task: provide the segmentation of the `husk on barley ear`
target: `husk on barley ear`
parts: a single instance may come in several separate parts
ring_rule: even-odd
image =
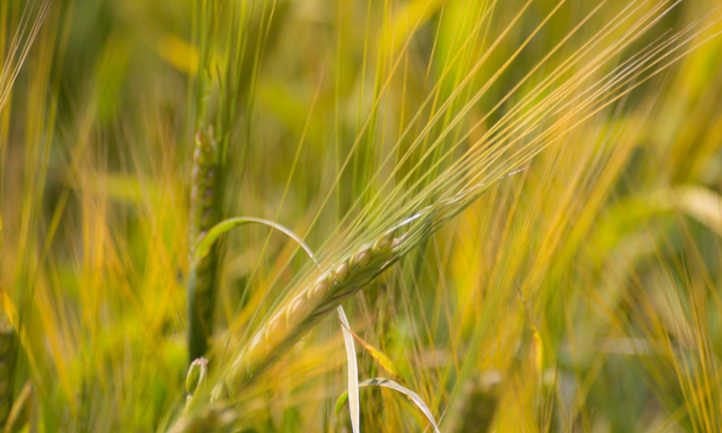
[[[219,159],[218,145],[211,128],[202,130],[196,133],[191,177],[190,200],[189,242],[192,246],[198,238],[203,236],[220,218]],[[189,322],[188,335],[188,348],[189,362],[204,355],[207,349],[213,326],[213,313],[217,279],[218,247],[214,246],[202,260],[197,261],[191,260],[187,283],[188,315]]]

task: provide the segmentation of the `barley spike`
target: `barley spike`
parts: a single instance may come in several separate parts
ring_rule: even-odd
[[[256,333],[249,343],[234,359],[224,378],[215,388],[213,394],[216,399],[236,388],[250,383],[279,357],[304,333],[344,299],[368,284],[377,276],[398,260],[438,226],[442,219],[451,216],[450,208],[458,207],[456,203],[439,203],[428,206],[393,227],[370,243],[364,245],[320,274],[315,281],[282,305],[280,309],[268,319]]]
[[[191,246],[209,229],[220,220],[219,161],[218,145],[211,128],[200,130],[196,133],[191,176],[190,201],[189,241]],[[207,351],[208,341],[212,333],[214,304],[217,279],[218,251],[214,246],[207,256],[198,262],[191,262],[187,283],[188,309],[189,326],[188,331],[188,348],[189,362],[204,355]]]

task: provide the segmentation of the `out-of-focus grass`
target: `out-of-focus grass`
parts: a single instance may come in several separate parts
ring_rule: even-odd
[[[672,2],[639,2],[634,13],[616,15],[628,2],[484,1],[479,0],[306,2],[222,2],[72,1],[12,1],[0,3],[0,286],[3,309],[21,340],[14,383],[16,396],[27,383],[33,389],[16,424],[32,431],[165,431],[184,406],[188,189],[193,132],[204,121],[221,128],[228,151],[224,213],[272,218],[299,233],[325,261],[335,260],[415,206],[430,204],[467,177],[452,178],[445,169],[504,118],[528,127],[513,132],[530,143],[538,128],[555,127],[542,153],[512,170],[500,163],[504,174],[472,204],[371,285],[344,302],[354,331],[383,356],[358,348],[361,377],[387,376],[420,393],[446,432],[494,431],[503,432],[716,432],[722,429],[720,392],[722,248],[722,39],[702,40],[721,27],[714,0],[681,1],[629,47],[605,57],[601,51],[630,36],[623,31],[657,6],[660,15]],[[236,390],[231,405],[245,427],[259,431],[351,431],[346,413],[333,408],[345,388],[345,359],[339,325],[330,318],[318,326],[248,389]],[[249,226],[225,239],[209,370],[217,377],[279,301],[313,269],[296,245],[262,227]],[[591,74],[590,84],[649,45],[689,26],[713,26],[684,45],[695,48],[648,82],[578,124],[592,109],[578,104],[559,114],[543,103],[561,84],[534,95],[533,90],[590,38],[601,45],[570,70],[554,76],[562,82],[600,58],[606,66]],[[386,390],[362,389],[363,431],[423,431],[427,421],[406,399]],[[512,109],[526,97],[533,103],[515,117]],[[619,22],[622,28],[599,37],[605,24]],[[586,89],[566,86],[570,102]]]

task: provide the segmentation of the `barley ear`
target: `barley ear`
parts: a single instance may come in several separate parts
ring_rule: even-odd
[[[277,359],[302,335],[329,312],[336,308],[342,300],[368,284],[378,275],[401,257],[397,247],[399,238],[394,238],[395,232],[390,232],[378,238],[375,242],[367,244],[322,272],[315,281],[287,301],[264,323],[241,353],[235,358],[225,375],[224,381],[215,388],[214,395],[221,395],[224,387],[228,390],[237,389],[250,383]]]
[[[220,190],[220,181],[219,146],[211,128],[196,133],[191,176],[190,196],[189,243],[191,247],[214,225],[220,220],[221,197]],[[188,348],[189,362],[202,356],[206,353],[213,326],[213,314],[217,281],[218,247],[214,245],[205,257],[198,261],[191,260],[187,283],[188,315],[189,324],[188,333]],[[188,254],[192,256],[193,250]]]

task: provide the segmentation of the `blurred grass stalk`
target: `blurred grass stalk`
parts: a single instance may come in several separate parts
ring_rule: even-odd
[[[25,3],[8,1],[0,4],[0,204],[5,194],[6,147],[10,134],[10,109],[9,104],[12,100],[12,91],[17,79],[50,9],[50,2],[44,0]],[[17,308],[7,291],[8,287],[3,286],[4,280],[0,280],[0,431],[14,431],[15,424],[25,420],[17,420],[22,415],[12,412],[21,408],[14,408],[15,398],[15,384],[17,373],[16,369],[20,347],[20,340],[18,334]],[[6,236],[2,212],[0,212],[0,253],[4,251],[3,243]],[[25,391],[21,395],[21,402],[27,394]],[[0,274],[5,270],[0,266]]]
[[[4,313],[0,312],[0,426],[4,426],[6,422],[14,401],[14,389],[15,371],[18,349],[18,341],[17,334],[14,328],[4,316]]]

